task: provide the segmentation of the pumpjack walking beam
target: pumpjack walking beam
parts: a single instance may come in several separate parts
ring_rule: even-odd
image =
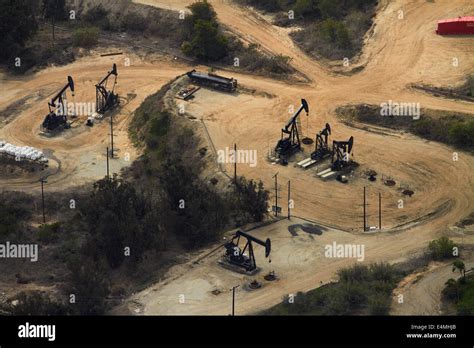
[[[118,96],[114,91],[117,81],[118,74],[116,65],[114,62],[112,69],[96,86],[96,112],[102,114],[116,106],[119,101]],[[112,76],[114,76],[114,79],[112,87],[109,91],[107,88],[108,79]]]
[[[68,83],[48,102],[49,114],[45,118],[42,124],[43,128],[49,130],[53,130],[59,126],[67,124],[67,106],[64,99],[65,92],[69,89],[71,90],[72,96],[74,96],[74,82],[71,76],[68,76]]]
[[[309,106],[306,100],[302,98],[301,102],[301,106],[289,120],[281,131],[281,138],[278,142],[275,150],[278,155],[289,155],[301,148],[301,144],[297,124],[297,118],[304,109],[308,115],[309,111]]]

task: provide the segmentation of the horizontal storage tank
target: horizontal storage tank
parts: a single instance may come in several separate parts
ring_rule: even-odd
[[[465,17],[460,17],[452,19],[447,19],[439,20],[437,29],[436,33],[440,35],[474,35],[474,16],[469,16]]]

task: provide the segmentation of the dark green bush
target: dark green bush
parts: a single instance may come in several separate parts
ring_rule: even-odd
[[[454,258],[453,251],[454,247],[456,246],[455,243],[448,238],[444,236],[436,240],[431,241],[428,246],[431,255],[434,260],[440,260],[448,258]]]
[[[97,45],[99,37],[99,32],[98,28],[94,27],[83,27],[75,30],[73,34],[73,41],[75,46],[87,48]]]
[[[53,242],[58,240],[58,233],[60,229],[60,225],[59,221],[51,224],[43,224],[39,227],[38,238],[40,241],[46,244]]]

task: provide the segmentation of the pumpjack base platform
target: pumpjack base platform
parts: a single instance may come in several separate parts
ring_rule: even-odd
[[[56,136],[63,132],[65,130],[71,128],[70,124],[66,124],[68,125],[64,125],[56,127],[54,130],[49,130],[41,128],[39,132],[37,133],[41,136],[51,138]]]
[[[224,268],[232,271],[238,273],[248,275],[253,275],[257,273],[261,270],[259,267],[251,271],[246,271],[245,269],[234,264],[229,263],[225,258],[224,258],[217,261],[218,265]]]

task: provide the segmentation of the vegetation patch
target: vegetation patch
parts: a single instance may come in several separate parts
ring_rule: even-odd
[[[0,17],[3,24],[0,29],[0,43],[9,49],[0,53],[0,64],[4,64],[13,73],[24,73],[33,69],[42,68],[51,64],[59,65],[71,63],[77,55],[86,54],[81,48],[89,49],[96,46],[102,37],[101,45],[105,46],[110,40],[122,44],[130,44],[137,48],[142,44],[148,54],[151,46],[176,55],[183,54],[192,59],[207,64],[211,63],[237,70],[244,70],[268,74],[275,77],[285,76],[294,72],[290,65],[290,58],[283,56],[274,56],[264,53],[257,45],[247,46],[232,34],[224,32],[212,7],[207,1],[195,2],[189,6],[191,14],[186,14],[181,20],[178,12],[134,3],[128,0],[118,0],[112,5],[108,3],[100,3],[91,6],[80,0],[75,5],[75,16],[72,20],[69,15],[69,4],[64,0],[44,0],[37,2],[25,0],[13,1],[1,0],[0,5],[1,12]],[[22,20],[10,23],[15,17]],[[239,64],[234,60],[239,57]]]
[[[446,111],[442,111],[426,109],[421,109],[419,119],[413,119],[413,117],[399,116],[381,116],[381,106],[362,104],[364,105],[352,105],[339,107],[336,111],[339,117],[349,124],[354,121],[398,130],[406,131],[426,139],[451,145],[466,150],[474,150],[474,121],[471,115]]]
[[[73,33],[73,41],[75,46],[80,47],[88,48],[97,45],[99,37],[99,29],[94,27],[84,27],[76,29]]]
[[[229,34],[224,34],[220,28],[216,14],[211,5],[205,0],[201,2],[194,3],[188,7],[191,11],[191,15],[186,18],[183,33],[182,51],[187,55],[198,59],[205,62],[219,62],[229,66],[238,69],[242,68],[249,71],[267,73],[274,76],[291,74],[295,71],[290,65],[290,58],[286,56],[280,55],[273,56],[263,53],[258,45],[252,44],[248,46],[244,45],[240,40]],[[239,60],[236,65],[236,58]]]
[[[445,236],[443,236],[436,240],[431,241],[428,246],[429,252],[433,260],[440,260],[452,258],[458,255],[456,255],[455,251],[457,248],[456,244]]]
[[[302,29],[292,32],[291,37],[300,47],[309,54],[317,58],[337,59],[352,58],[361,51],[365,34],[371,26],[377,3],[377,0],[282,0],[271,1],[250,0],[233,0],[240,4],[251,6],[274,15],[274,24],[285,27],[296,26]]]
[[[442,293],[444,300],[453,307],[458,315],[474,315],[474,274],[472,274],[473,269],[467,271],[465,264],[460,260],[455,260],[453,264],[452,270],[460,275],[458,279],[450,278],[446,283]]]
[[[392,291],[403,276],[402,272],[393,266],[386,263],[362,265],[355,265],[351,267],[338,270],[339,281],[336,283],[330,283],[305,293],[298,292],[293,298],[286,296],[281,303],[262,313],[268,315],[388,315],[390,307]]]
[[[474,101],[474,74],[470,74],[465,78],[465,82],[458,87],[454,88],[440,87],[434,87],[429,85],[421,84],[413,84],[412,88],[418,89],[432,94],[436,96],[442,96],[447,98],[456,99],[460,99],[470,101]]]

